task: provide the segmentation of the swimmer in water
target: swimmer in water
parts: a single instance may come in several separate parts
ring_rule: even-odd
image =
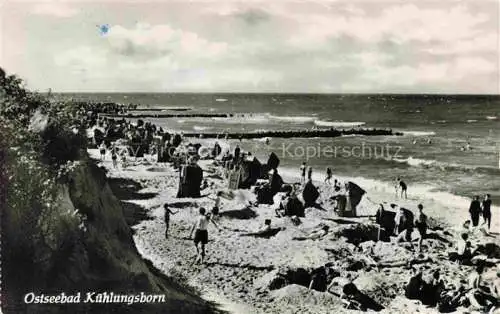
[[[268,144],[269,146],[270,142],[269,137],[268,139],[267,137],[265,142],[267,146]]]

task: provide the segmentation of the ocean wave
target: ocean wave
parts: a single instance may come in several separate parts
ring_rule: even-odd
[[[199,126],[195,125],[194,127],[193,125],[193,129],[197,131],[202,131],[211,129],[211,127],[205,126]]]
[[[276,120],[293,122],[297,123],[301,123],[310,122],[314,121],[315,117],[305,116],[281,116],[269,115],[269,118],[272,119]]]
[[[439,169],[443,171],[458,171],[469,172],[490,173],[488,174],[494,173],[496,174],[500,172],[500,170],[494,167],[477,165],[466,165],[454,163],[450,163],[442,162],[436,160],[428,159],[415,158],[411,156],[407,158],[395,158],[388,160],[396,162],[408,164],[410,166],[414,167],[431,168],[435,168]]]
[[[355,127],[360,126],[365,124],[365,122],[353,122],[335,121],[315,120],[314,123],[316,126],[327,127]]]
[[[496,120],[499,118],[496,116],[487,116],[486,119],[489,120]]]
[[[273,138],[269,137],[265,137],[261,138],[257,138],[253,140],[255,141],[262,142],[265,142],[269,140],[269,141]]]
[[[158,109],[163,112],[168,111],[186,111],[194,109],[191,107],[187,107],[169,106],[162,106],[158,108]]]
[[[237,115],[239,116],[235,116],[228,118],[223,118],[215,117],[211,120],[216,121],[221,123],[234,124],[261,124],[268,123],[269,119],[265,116],[261,115]]]
[[[466,123],[473,123],[479,121],[474,119],[470,119],[466,121],[468,122]]]
[[[222,98],[218,98],[214,100],[217,102],[224,102],[228,101],[228,99]]]
[[[411,194],[415,197],[425,200],[427,204],[441,204],[445,207],[463,208],[468,207],[470,203],[470,199],[464,196],[457,195],[447,191],[442,191],[441,187],[424,184],[416,184],[411,186]],[[393,200],[394,194],[394,182],[385,181],[381,180],[357,176],[353,177],[347,176],[342,176],[334,174],[334,177],[342,182],[352,181],[367,191],[367,197],[377,194],[385,193],[388,201]],[[299,181],[300,177],[299,166],[295,168],[285,167],[280,167],[280,173],[285,180],[290,181]],[[364,198],[358,207],[359,211],[375,213],[376,207],[371,201],[365,202]],[[314,171],[312,177],[314,182],[320,185],[323,181],[325,175],[322,171]],[[463,222],[466,218],[459,215],[453,215],[453,217],[448,217],[448,221],[454,223]],[[447,217],[447,212],[434,213],[443,217]]]
[[[416,136],[431,136],[437,134],[433,131],[403,131],[404,136],[405,135]]]

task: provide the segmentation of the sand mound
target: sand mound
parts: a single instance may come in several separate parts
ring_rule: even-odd
[[[342,306],[340,299],[332,294],[320,292],[314,290],[310,290],[305,287],[300,285],[292,284],[280,289],[276,290],[272,292],[272,296],[278,301],[292,305],[301,306],[305,303],[309,306],[319,306],[324,309],[330,308],[334,305]]]

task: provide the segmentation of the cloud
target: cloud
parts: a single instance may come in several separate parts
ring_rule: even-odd
[[[438,41],[443,42],[452,42],[480,34],[476,27],[488,21],[489,17],[485,12],[475,14],[470,12],[466,6],[462,5],[450,7],[432,8],[420,7],[414,4],[388,6],[379,13],[370,16],[362,9],[337,10],[333,11],[308,13],[296,12],[292,13],[282,12],[283,16],[287,16],[296,20],[298,31],[291,37],[291,41],[297,43],[311,42],[322,43],[343,35],[348,36],[367,43],[373,43],[388,39],[400,44],[413,41],[426,42]]]
[[[386,4],[378,1],[278,2],[273,3],[230,1],[210,2],[203,6],[177,3],[126,7],[127,13],[115,13],[109,8],[93,8],[96,20],[105,21],[111,25],[108,34],[99,37],[94,28],[90,39],[88,30],[83,29],[73,42],[59,42],[58,38],[67,30],[60,27],[58,32],[45,28],[30,45],[45,49],[44,42],[57,42],[57,50],[52,44],[46,54],[64,81],[47,79],[40,83],[56,89],[58,84],[66,89],[149,91],[318,92],[399,92],[403,91],[475,92],[498,92],[498,82],[493,79],[499,70],[495,65],[498,59],[497,32],[498,14],[491,2],[480,1],[470,5],[463,1],[448,1],[444,4],[438,1],[412,2],[396,0]],[[95,28],[94,22],[83,21],[84,14],[79,14],[72,23]],[[85,73],[85,85],[80,85],[77,73]],[[53,26],[68,20],[54,19],[48,25]],[[26,51],[34,60],[38,57],[34,51]],[[138,23],[134,20],[139,15],[143,22]],[[34,19],[37,24],[43,19]]]
[[[61,18],[69,18],[79,14],[79,10],[73,7],[68,4],[60,2],[43,2],[35,5],[31,11],[32,14],[37,15],[43,15]]]
[[[119,25],[112,26],[109,31],[107,38],[111,49],[125,56],[132,56],[160,57],[166,55],[173,54],[179,57],[184,58],[188,57],[195,58],[205,58],[216,57],[224,52],[228,46],[222,42],[211,42],[192,32],[174,29],[168,25],[152,25],[145,23],[138,23],[135,27],[130,29]]]

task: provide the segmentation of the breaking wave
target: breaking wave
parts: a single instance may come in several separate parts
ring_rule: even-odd
[[[355,127],[360,126],[365,124],[365,122],[353,122],[335,121],[315,120],[314,123],[316,126],[327,127]]]
[[[403,131],[404,136],[405,135],[416,136],[431,136],[437,134],[433,131]]]

